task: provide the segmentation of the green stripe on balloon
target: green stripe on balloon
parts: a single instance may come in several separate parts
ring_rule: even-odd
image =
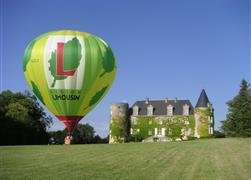
[[[27,71],[26,70],[26,67],[31,57],[32,50],[34,45],[36,42],[36,40],[33,40],[33,41],[29,43],[25,51],[25,54],[23,60],[23,72]]]
[[[45,105],[45,103],[41,94],[38,88],[34,82],[32,80],[31,82],[32,86],[32,90],[39,100]]]
[[[95,39],[94,36],[91,35],[84,39],[85,45],[85,69],[84,74],[85,72],[84,79],[84,83],[83,81],[84,86],[83,86],[81,94],[83,97],[83,101],[80,102],[81,105],[85,99],[88,92],[91,88],[96,79],[99,78],[99,72],[103,71],[102,70],[102,67],[100,59],[102,58],[101,55],[101,53],[97,50],[99,49],[99,45]]]

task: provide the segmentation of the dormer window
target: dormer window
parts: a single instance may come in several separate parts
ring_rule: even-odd
[[[184,106],[183,104],[183,115],[189,115],[189,105],[185,104]]]
[[[173,106],[172,105],[168,105],[167,108],[167,115],[169,116],[173,116]]]
[[[136,116],[137,116],[139,111],[139,107],[137,105],[133,107],[133,115]]]
[[[150,104],[147,108],[147,114],[148,116],[152,116],[153,114],[153,106],[151,105]]]

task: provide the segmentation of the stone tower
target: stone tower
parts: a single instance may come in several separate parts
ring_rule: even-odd
[[[199,138],[204,137],[209,137],[213,134],[214,130],[214,110],[211,103],[210,102],[204,89],[203,89],[200,95],[194,110],[195,124],[195,137]]]
[[[129,107],[128,103],[115,103],[110,106],[110,123],[109,140],[109,144],[119,143],[123,143],[126,142],[129,135],[129,116],[128,118],[129,112]]]

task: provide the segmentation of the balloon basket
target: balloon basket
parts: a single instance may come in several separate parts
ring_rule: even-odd
[[[70,135],[66,136],[64,140],[64,144],[67,145],[73,144],[72,136],[68,136]]]

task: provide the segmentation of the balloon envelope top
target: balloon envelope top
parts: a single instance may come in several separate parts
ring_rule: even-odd
[[[116,62],[115,57],[109,45],[97,36],[83,32],[68,30],[61,30],[42,34],[29,43],[25,51],[23,62],[23,71],[26,79],[31,89],[39,100],[61,121],[65,124],[69,132],[72,132],[77,124],[89,111],[95,107],[104,96],[110,88],[115,77],[116,71]]]

